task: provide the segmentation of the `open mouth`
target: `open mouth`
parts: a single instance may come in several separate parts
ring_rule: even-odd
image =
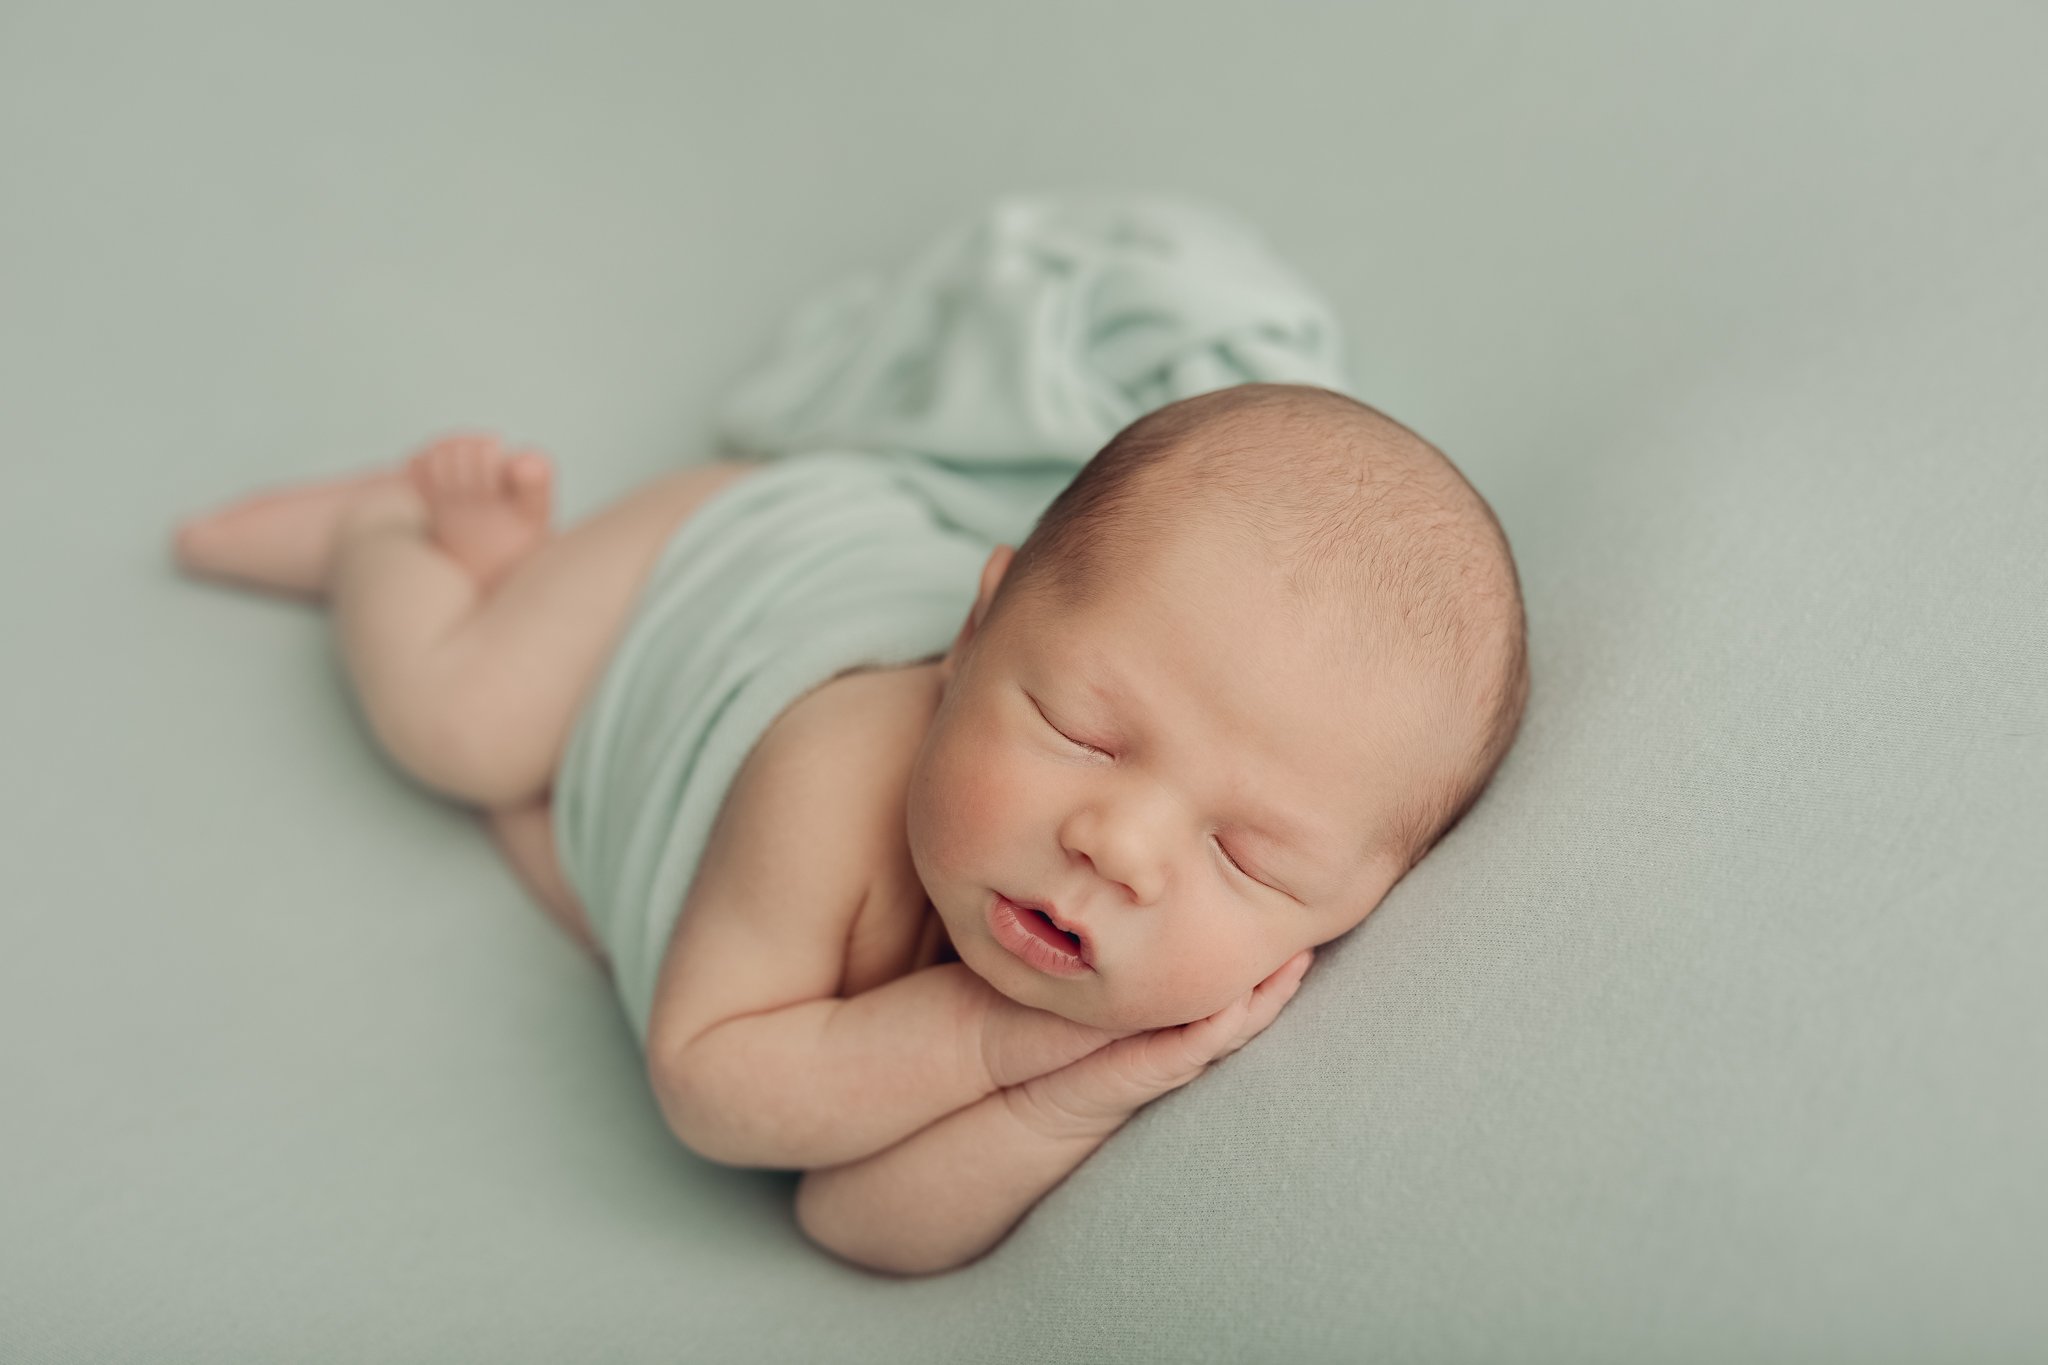
[[[997,892],[991,899],[986,917],[991,936],[1007,951],[1042,972],[1061,977],[1086,976],[1094,972],[1090,948],[1083,935],[1061,929],[1043,912],[1017,903]]]
[[[1017,906],[1017,915],[1026,928],[1046,942],[1076,954],[1080,952],[1081,942],[1078,935],[1060,929],[1041,911],[1023,906]]]

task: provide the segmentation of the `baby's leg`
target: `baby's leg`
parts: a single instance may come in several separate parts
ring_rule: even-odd
[[[523,806],[482,811],[482,815],[499,850],[527,890],[574,940],[588,950],[609,973],[609,956],[599,942],[584,907],[564,876],[555,851],[551,799],[544,797]]]
[[[487,587],[436,535],[443,510],[463,504],[453,491],[408,482],[373,485],[343,514],[325,584],[339,648],[371,729],[393,757],[427,787],[491,809],[522,807],[542,797],[552,784],[577,709],[609,655],[639,588],[672,530],[712,493],[752,467],[723,460],[656,479],[559,535],[539,541]],[[489,539],[474,487],[468,489],[469,534],[483,542]],[[501,481],[494,486],[509,508],[514,492]]]

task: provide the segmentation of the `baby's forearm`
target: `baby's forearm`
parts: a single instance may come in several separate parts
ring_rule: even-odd
[[[1124,1120],[1052,1137],[1027,1123],[1014,1100],[1020,1087],[992,1093],[881,1152],[849,1164],[807,1172],[798,1185],[795,1214],[806,1235],[825,1249],[870,1269],[899,1274],[925,1274],[952,1269],[973,1260],[998,1243],[1032,1206],[1091,1154]]]
[[[847,1000],[813,1000],[726,1021],[652,1066],[657,1099],[674,1133],[702,1157],[730,1165],[798,1169],[835,1165],[874,1153],[999,1087],[985,1063],[981,1041],[992,992],[965,965],[951,963],[915,972]]]
[[[877,1153],[987,1095],[1061,1069],[1119,1036],[1010,1001],[959,962],[922,969],[846,1000],[815,1000],[724,1021],[679,1052],[649,1059],[658,1102],[676,1136],[701,1156],[730,1165],[810,1169],[837,1166]]]
[[[1265,1028],[1294,993],[1314,953],[1304,948],[1235,1003],[1202,1019],[1126,1035],[1019,1083],[1010,1083],[874,1155],[833,1167],[811,1170],[799,1183],[796,1200],[798,1222],[813,1242],[869,1268],[902,1274],[932,1273],[962,1266],[998,1243],[1028,1210],[1143,1106],[1199,1076]],[[1087,1033],[1058,1016],[1026,1010],[1013,1022],[1060,1025],[1050,1035],[1019,1033],[1009,1040],[1036,1070],[1049,1040],[1070,1046]]]

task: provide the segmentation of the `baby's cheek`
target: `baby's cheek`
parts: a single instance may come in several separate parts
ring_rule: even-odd
[[[1143,1006],[1153,1028],[1188,1022],[1218,1012],[1246,993],[1254,983],[1242,980],[1250,945],[1231,946],[1227,935],[1191,930],[1156,945],[1143,982]]]
[[[921,874],[931,879],[980,881],[999,874],[990,859],[1000,859],[1017,818],[1016,785],[993,752],[978,746],[948,743],[928,754],[930,761],[914,778],[910,801],[911,845]]]
[[[946,821],[951,845],[974,859],[1001,858],[1020,821],[1021,796],[1018,778],[1005,764],[1001,752],[989,747],[960,755],[962,760],[950,770],[941,818]]]

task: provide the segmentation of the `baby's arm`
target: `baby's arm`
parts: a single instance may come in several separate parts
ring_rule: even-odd
[[[871,1269],[900,1274],[923,1274],[957,1268],[996,1245],[1039,1199],[1062,1180],[1143,1105],[1194,1078],[1264,1029],[1293,995],[1314,953],[1304,949],[1231,1007],[1193,1023],[1127,1036],[1057,1071],[988,1095],[872,1157],[804,1175],[796,1196],[797,1219],[807,1236],[827,1250]]]
[[[938,1119],[1003,1089],[1055,1071],[1127,1035],[1100,1030],[1013,1002],[956,961],[924,969],[847,999],[818,999],[729,1019],[710,1029],[658,1070],[657,1099],[672,1129],[687,1146],[707,1159],[738,1166],[802,1169],[839,1165],[881,1151]]]
[[[873,1154],[989,1093],[1060,1068],[1121,1037],[1010,1001],[961,962],[935,965],[840,999],[848,941],[877,878],[878,858],[902,856],[902,797],[879,778],[915,749],[929,717],[861,687],[824,687],[798,702],[766,733],[736,779],[706,848],[658,980],[647,1032],[646,1073],[663,1114],[678,1139],[704,1158],[730,1165],[798,1169],[837,1165]]]

